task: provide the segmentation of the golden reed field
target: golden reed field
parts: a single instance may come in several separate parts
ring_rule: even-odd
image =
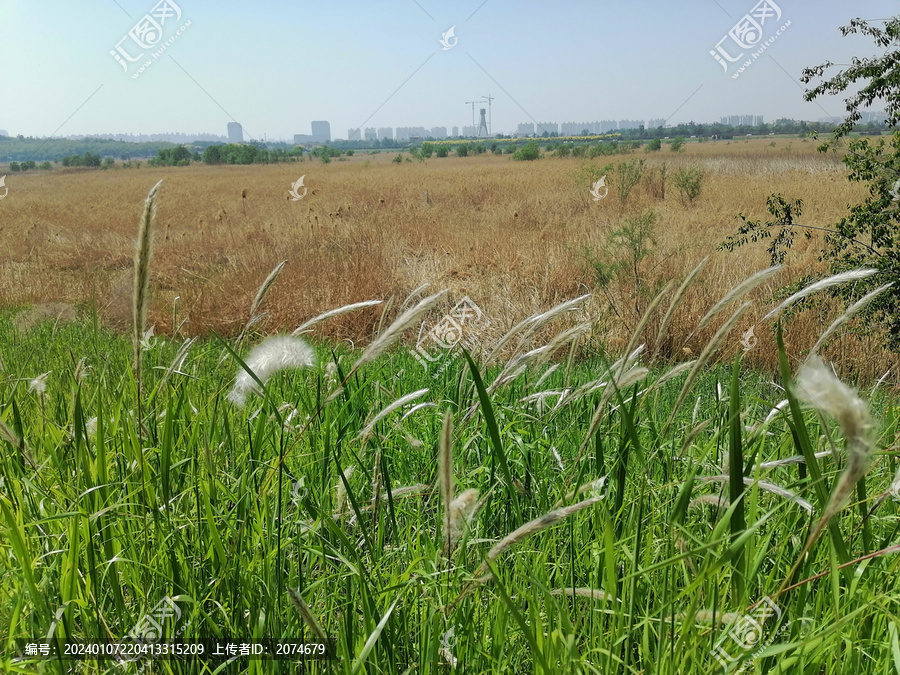
[[[0,203],[0,304],[5,308],[57,301],[88,308],[93,300],[107,325],[124,329],[130,324],[133,244],[143,200],[154,183],[163,178],[151,272],[152,306],[148,322],[160,333],[201,334],[210,330],[229,335],[240,331],[257,288],[279,261],[288,262],[263,302],[268,315],[258,328],[268,332],[289,330],[320,312],[353,302],[377,298],[393,302],[321,323],[320,336],[356,342],[369,339],[381,321],[394,317],[407,293],[427,283],[431,292],[447,287],[446,309],[467,294],[485,311],[497,336],[524,317],[585,293],[593,293],[584,310],[597,323],[582,347],[621,350],[653,292],[672,280],[675,285],[707,255],[711,259],[682,302],[662,345],[652,344],[662,316],[651,319],[644,338],[663,356],[677,359],[705,344],[727,313],[695,336],[690,333],[708,308],[735,284],[768,265],[765,241],[725,253],[715,249],[738,225],[736,213],[767,220],[766,197],[774,191],[805,202],[801,223],[828,228],[865,196],[865,187],[849,183],[839,155],[817,153],[815,140],[769,138],[687,144],[683,153],[663,151],[593,159],[548,157],[532,162],[513,162],[507,154],[393,163],[396,154],[357,155],[327,164],[316,161],[271,165],[96,170],[61,169],[8,176],[9,196]],[[637,186],[626,204],[619,201],[611,173],[607,198],[592,200],[584,165],[600,166],[633,158],[646,159],[645,175],[667,161],[670,174],[681,167],[698,166],[706,171],[701,194],[693,206],[682,203],[670,178],[664,199],[648,180]],[[657,213],[653,242],[637,270],[643,294],[636,300],[627,275],[603,293],[586,251],[598,251],[623,219],[651,208]],[[816,258],[821,241],[798,235],[784,272],[762,285],[722,354],[730,359],[741,333],[773,307],[772,294],[789,281],[824,270]],[[826,355],[864,379],[877,378],[896,361],[879,349],[879,335],[844,335],[831,343]],[[835,305],[794,315],[786,332],[790,356],[800,358],[839,310]],[[755,329],[760,341],[747,360],[760,366],[775,366],[769,323]],[[302,174],[309,193],[293,202],[287,191]]]

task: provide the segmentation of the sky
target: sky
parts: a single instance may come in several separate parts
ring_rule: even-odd
[[[471,101],[491,96],[492,133],[511,133],[519,122],[587,122],[603,120],[665,118],[669,124],[718,121],[721,116],[744,114],[812,120],[845,112],[841,98],[828,97],[805,103],[801,70],[828,61],[846,65],[852,57],[881,53],[868,37],[842,36],[838,28],[854,18],[885,19],[900,11],[898,0],[859,0],[853,3],[788,0],[664,0],[598,1],[422,0],[319,2],[207,0],[127,0],[0,0],[0,128],[12,134],[39,137],[110,133],[226,133],[227,122],[240,121],[247,137],[289,141],[296,134],[309,134],[311,120],[329,120],[333,138],[346,138],[350,127],[460,126],[472,124]],[[735,33],[749,48],[741,48],[728,33],[747,15],[755,16],[762,35]],[[162,36],[136,31],[146,50],[128,35],[145,16],[155,12]],[[744,56],[726,69],[709,53],[718,46],[730,57]],[[737,68],[770,39],[772,43],[735,79]],[[454,36],[440,40],[452,26]]]

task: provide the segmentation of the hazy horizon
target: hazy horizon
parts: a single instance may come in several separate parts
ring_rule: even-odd
[[[830,60],[837,64],[880,53],[869,38],[841,35],[838,28],[854,18],[885,19],[897,11],[896,3],[883,0],[861,2],[849,9],[841,5],[811,6],[780,0],[766,4],[741,0],[709,0],[676,4],[656,1],[637,4],[562,2],[546,9],[493,0],[466,2],[454,9],[424,0],[370,4],[350,2],[335,6],[277,1],[250,8],[232,1],[174,0],[168,7],[153,0],[100,0],[92,10],[54,0],[37,5],[0,0],[0,39],[7,67],[0,69],[0,91],[4,92],[0,126],[12,135],[55,136],[102,134],[210,133],[224,135],[228,121],[242,123],[246,137],[291,141],[294,134],[309,134],[312,120],[328,120],[333,138],[346,138],[348,128],[422,126],[464,127],[472,124],[471,102],[492,94],[492,133],[511,133],[518,123],[667,119],[669,124],[716,121],[723,116],[747,114],[813,120],[846,112],[839,96],[804,102],[801,70]],[[750,49],[726,71],[709,52],[753,8],[763,8],[762,39],[746,35]],[[127,34],[153,8],[163,16],[162,41],[143,33],[148,50],[125,70],[110,51],[136,57],[141,51]],[[791,22],[736,80],[737,67],[787,23]],[[172,39],[155,61],[135,79],[139,64]],[[740,52],[729,37],[721,49],[730,55]],[[455,39],[440,40],[453,25]]]

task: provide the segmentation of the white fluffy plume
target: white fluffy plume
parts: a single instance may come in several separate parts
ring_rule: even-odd
[[[263,384],[275,373],[288,369],[310,368],[315,365],[314,350],[301,338],[286,336],[276,336],[265,340],[253,348],[245,360],[246,365]],[[259,386],[252,376],[243,368],[238,369],[234,386],[226,398],[238,407],[243,407],[250,392],[259,392]]]

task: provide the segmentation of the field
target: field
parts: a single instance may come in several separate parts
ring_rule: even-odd
[[[898,673],[896,418],[894,360],[880,349],[877,333],[839,334],[821,350],[841,378],[865,386],[858,395],[807,354],[842,306],[825,304],[790,315],[780,347],[775,322],[765,317],[785,283],[822,272],[816,239],[798,238],[784,269],[704,318],[731,289],[769,264],[762,244],[719,253],[716,246],[736,229],[735,213],[761,218],[770,192],[805,200],[801,222],[828,227],[864,196],[864,187],[848,183],[838,156],[816,154],[812,140],[692,143],[684,153],[635,153],[647,176],[624,201],[610,178],[608,197],[594,202],[588,189],[610,158],[510,162],[507,155],[395,162],[387,154],[321,164],[54,172],[17,177],[0,206],[0,383],[0,637],[7,639],[0,672],[345,673],[704,673],[827,673]],[[161,661],[132,663],[14,660],[14,639],[54,636],[119,639],[167,607],[166,631],[190,639],[203,637],[331,639],[334,659],[328,663]],[[162,177],[149,270],[151,332],[131,338],[135,240],[147,190]],[[422,367],[409,348],[465,295],[484,313],[467,351],[429,349],[437,362]],[[600,285],[598,259],[623,254],[610,235],[652,208],[657,218],[635,261]],[[703,191],[692,205],[652,182],[662,162],[704,169]],[[325,311],[374,298],[383,302],[319,320],[300,338],[271,341]],[[303,174],[309,193],[291,202],[287,189]],[[682,289],[676,290],[706,256],[710,261]]]
[[[95,303],[105,324],[121,330],[131,325],[131,265],[136,217],[149,187],[162,177],[150,323],[158,334],[237,334],[248,318],[246,312],[257,287],[278,262],[288,260],[278,284],[272,287],[263,331],[290,330],[325,309],[370,299],[394,299],[393,310],[414,288],[449,289],[445,310],[467,294],[491,319],[494,339],[526,316],[587,292],[595,295],[585,310],[594,320],[591,343],[621,349],[650,298],[667,282],[682,278],[706,256],[711,259],[669,327],[665,355],[680,358],[683,347],[696,353],[717,327],[690,335],[712,300],[754,272],[769,266],[764,241],[729,254],[715,249],[738,226],[737,213],[767,220],[766,199],[774,191],[805,202],[801,223],[829,228],[866,194],[864,185],[849,183],[838,155],[816,153],[816,141],[799,139],[752,139],[688,144],[686,152],[633,153],[647,162],[644,178],[623,204],[610,174],[608,197],[593,202],[590,178],[606,164],[631,158],[546,158],[536,162],[511,162],[507,154],[398,163],[387,153],[322,163],[100,171],[64,170],[7,178],[11,194],[0,202],[0,306],[13,307],[42,302]],[[640,288],[636,294],[630,274],[618,279],[603,294],[590,261],[626,217],[634,217],[648,208],[657,212],[648,254],[639,264]],[[779,287],[823,270],[817,259],[821,232],[809,240],[798,235],[785,269],[751,296],[755,303],[735,332],[738,336],[764,315]],[[825,351],[844,371],[874,381],[897,363],[880,349],[879,335],[838,337]],[[792,357],[800,357],[840,307],[795,316],[787,331],[787,348]],[[323,326],[323,337],[366,341],[382,317],[373,310],[343,317]],[[675,169],[697,165],[706,172],[699,199],[691,206],[683,205],[671,179]],[[748,355],[751,364],[775,370],[775,352],[767,345]],[[668,163],[669,178],[664,200],[653,182],[660,163]],[[293,202],[287,191],[302,174],[309,193]],[[647,330],[655,336],[656,316]],[[848,358],[862,352],[873,358]]]

